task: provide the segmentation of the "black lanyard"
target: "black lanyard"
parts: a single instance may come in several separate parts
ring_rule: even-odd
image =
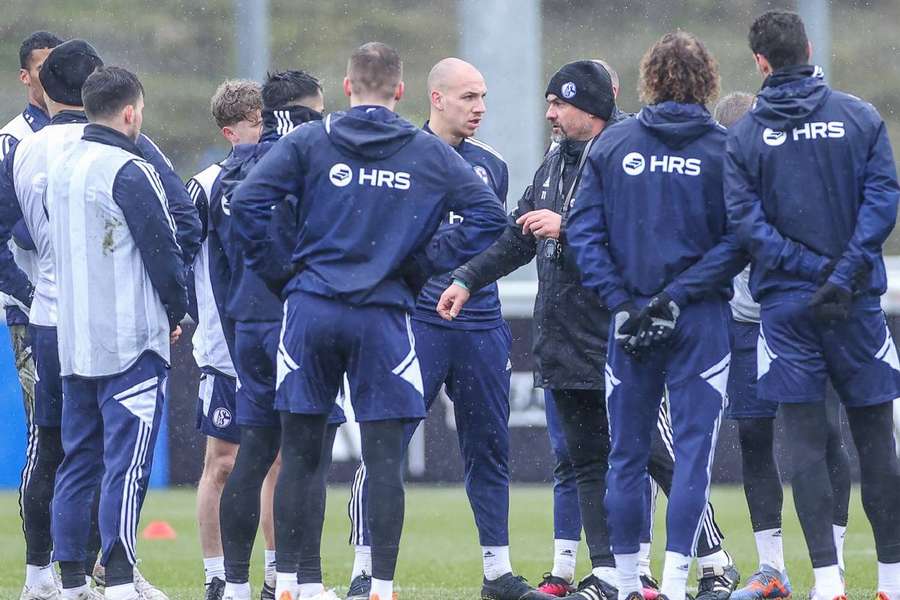
[[[585,146],[580,156],[574,177],[568,191],[565,195],[563,203],[559,214],[565,219],[567,213],[570,208],[574,194],[579,182],[581,173],[593,143],[596,138],[592,138]],[[562,196],[564,183],[565,158],[560,151],[561,159],[557,187],[557,194]]]

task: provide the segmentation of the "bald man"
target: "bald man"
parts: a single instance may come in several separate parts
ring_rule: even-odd
[[[422,288],[412,320],[417,352],[422,370],[426,407],[430,408],[443,386],[453,403],[460,448],[464,462],[466,488],[482,547],[484,576],[481,598],[497,600],[548,599],[512,573],[508,542],[509,436],[508,432],[511,334],[502,316],[496,283],[480,289],[456,319],[447,322],[436,313],[439,296],[453,283],[450,272],[430,278]],[[428,77],[430,116],[423,129],[443,140],[465,159],[505,205],[508,183],[508,168],[502,157],[492,147],[473,138],[486,112],[485,99],[487,89],[483,76],[473,65],[456,58],[447,58],[435,64]],[[356,547],[356,560],[348,600],[368,599],[368,532],[365,527],[366,502],[365,471],[361,466],[350,504],[352,525],[351,541]],[[441,223],[438,236],[459,226],[464,217],[450,212]],[[417,422],[407,428],[407,444],[415,430]]]

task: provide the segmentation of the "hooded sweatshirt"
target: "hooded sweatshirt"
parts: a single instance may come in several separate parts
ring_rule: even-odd
[[[838,259],[828,281],[865,295],[878,296],[887,290],[882,246],[894,226],[900,194],[891,147],[883,121],[873,106],[851,95],[832,90],[821,77],[818,67],[799,64],[776,71],[765,81],[753,109],[729,130],[725,171],[725,188],[729,219],[741,243],[753,256],[750,287],[755,299],[763,304],[787,297],[808,298],[822,282],[829,259]]]
[[[726,215],[722,189],[722,159],[726,132],[701,105],[666,102],[645,107],[635,119],[625,121],[606,132],[591,149],[567,226],[567,234],[585,286],[595,291],[613,310],[629,301],[640,303],[665,290],[679,306],[708,297],[730,297],[731,279],[747,263],[734,238],[726,233]]]
[[[382,106],[357,106],[346,112],[331,113],[325,120],[295,130],[276,143],[236,190],[231,203],[236,233],[245,250],[247,266],[263,274],[272,246],[269,230],[273,209],[290,196],[297,198],[297,227],[292,261],[296,272],[283,292],[287,295],[298,290],[355,305],[396,306],[412,312],[417,292],[408,282],[451,270],[488,247],[502,230],[506,220],[498,198],[461,156],[439,139],[424,132]],[[462,223],[444,235],[435,235],[442,219],[451,211],[462,216]]]

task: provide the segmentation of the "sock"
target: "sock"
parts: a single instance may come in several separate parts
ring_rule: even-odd
[[[83,586],[72,588],[64,588],[61,593],[62,600],[77,600],[83,597],[87,597],[90,592],[90,587],[86,582]]]
[[[781,528],[770,529],[754,532],[758,554],[760,570],[765,565],[772,567],[783,573],[786,571],[783,548],[783,538]]]
[[[561,578],[573,584],[575,576],[579,541],[556,539],[554,542],[554,560],[551,575]]]
[[[486,580],[492,581],[512,571],[509,550],[509,546],[482,546],[484,576]]]
[[[26,573],[25,586],[30,588],[39,587],[55,587],[55,582],[53,575],[52,562],[44,566],[39,566],[26,564]]]
[[[878,591],[884,592],[892,599],[900,599],[900,563],[886,563],[878,562]]]
[[[226,585],[223,597],[235,600],[251,600],[251,591],[249,582],[239,583],[226,582]]]
[[[138,600],[138,594],[133,582],[114,586],[107,586],[104,591],[104,598],[107,600]]]
[[[834,524],[833,527],[833,533],[839,568],[843,571],[845,567],[843,552],[847,527]]]
[[[615,558],[617,575],[615,584],[619,591],[619,597],[624,598],[634,592],[640,593],[642,588],[640,580],[640,569],[639,565],[641,553],[622,554],[616,554]]]
[[[321,583],[305,583],[299,585],[298,594],[298,599],[307,598],[311,598],[317,596],[325,591],[324,585]]]
[[[661,593],[671,600],[686,598],[687,581],[692,558],[676,552],[667,551],[665,557]]]
[[[816,599],[826,599],[831,600],[836,597],[844,594],[844,587],[840,577],[840,573],[838,565],[827,566],[829,567],[813,568],[814,576]]]
[[[355,550],[353,567],[352,571],[351,580],[365,573],[371,575],[372,569],[372,565],[371,546],[356,545]]]
[[[377,579],[373,577],[370,595],[370,599],[376,600],[392,600],[393,590],[393,580],[389,580],[389,581]]]
[[[732,560],[729,554],[724,549],[720,549],[719,551],[709,555],[697,558],[698,567],[702,572],[702,569],[710,567],[720,567],[724,568],[732,564]]]
[[[205,583],[209,584],[213,578],[218,578],[224,581],[225,579],[224,556],[217,556],[219,557],[203,558],[205,577]]]
[[[640,544],[640,547],[638,563],[639,575],[644,575],[652,577],[651,564],[651,543],[648,542]]]
[[[280,599],[284,593],[288,593],[290,598],[297,598],[298,594],[299,586],[297,579],[297,572],[292,572],[286,573],[280,572],[276,572],[275,597]]]
[[[596,577],[617,588],[619,579],[616,567],[601,566],[592,568],[592,574]]]
[[[265,558],[264,577],[265,583],[271,587],[274,587],[276,582],[276,550],[265,550]]]

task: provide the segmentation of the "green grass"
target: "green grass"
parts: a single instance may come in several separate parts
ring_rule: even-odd
[[[477,598],[481,575],[480,556],[472,518],[461,487],[413,487],[408,491],[405,529],[397,577],[398,590],[404,600],[427,600]],[[142,524],[161,519],[170,522],[178,534],[175,541],[140,541],[138,549],[144,574],[174,600],[194,600],[202,597],[202,569],[195,522],[193,490],[150,491],[142,515]],[[534,583],[550,565],[552,546],[551,494],[549,487],[515,486],[511,498],[511,540],[513,565]],[[873,599],[876,580],[875,557],[872,536],[860,505],[857,489],[851,500],[851,520],[845,550],[849,599]],[[747,577],[756,567],[756,553],[742,490],[736,487],[716,487],[713,494],[718,519],[728,538],[725,546],[735,558],[742,573]],[[323,544],[323,555],[326,584],[344,592],[352,561],[352,550],[347,546],[346,487],[331,488]],[[1,493],[0,498],[0,599],[18,599],[24,571],[22,567],[23,545],[15,493]],[[811,581],[811,571],[788,489],[785,504],[785,549],[796,598],[804,598]],[[657,518],[654,554],[654,573],[661,573],[665,519]],[[257,544],[253,581],[257,590],[261,576],[262,555]],[[579,560],[579,576],[589,569],[583,545]],[[666,505],[661,501],[658,508],[663,511]]]

